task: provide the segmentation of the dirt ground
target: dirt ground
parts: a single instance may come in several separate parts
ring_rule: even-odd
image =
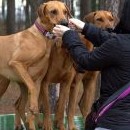
[[[7,90],[0,100],[0,114],[9,114],[14,113],[14,104],[16,100],[17,99],[18,99],[20,93],[18,85],[14,83],[11,83],[8,88]]]
[[[15,102],[18,98],[20,94],[19,87],[17,84],[12,82],[9,86],[7,90],[0,100],[0,114],[11,114],[15,112],[14,105]],[[54,97],[52,97],[53,102],[52,100],[51,102],[52,106],[52,112],[54,109],[54,105],[56,101],[55,102]],[[76,109],[76,115],[79,115],[80,113],[78,106]],[[52,94],[55,90],[54,90],[50,93]]]

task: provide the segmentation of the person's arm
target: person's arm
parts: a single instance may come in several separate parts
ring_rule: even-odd
[[[62,38],[63,42],[63,44],[68,50],[70,54],[78,66],[83,69],[88,70],[100,70],[104,68],[105,67],[109,66],[113,64],[118,64],[118,55],[119,55],[118,51],[119,49],[117,45],[113,43],[114,41],[113,39],[112,43],[108,41],[108,42],[105,43],[91,52],[87,51],[87,50],[84,44],[81,42],[77,32],[76,32],[72,30],[69,30],[65,32]]]
[[[111,33],[109,33],[109,32],[95,26],[89,23],[86,23],[82,31],[82,34],[85,35],[85,38],[91,41],[94,46],[97,47],[98,47],[106,41],[115,36],[117,34]]]
[[[83,35],[85,35],[86,39],[90,40],[94,46],[98,47],[99,46],[109,39],[115,36],[117,34],[111,33],[109,33],[109,32],[97,27],[94,25],[90,23],[86,23],[78,19],[72,18],[70,19],[69,20],[69,27],[75,30],[75,29],[81,32],[82,32]]]

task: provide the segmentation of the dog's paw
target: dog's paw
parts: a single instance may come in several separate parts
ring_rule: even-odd
[[[24,126],[22,125],[18,126],[17,127],[16,125],[15,130],[24,130]]]
[[[63,122],[55,120],[54,123],[54,128],[56,128],[60,130],[65,130],[65,126],[64,126]]]
[[[43,130],[53,130],[52,127],[52,125],[51,120],[48,120],[44,119],[43,124]]]
[[[38,109],[37,105],[31,105],[29,108],[30,112],[35,115],[38,114]]]
[[[37,123],[39,129],[41,129],[39,130],[43,129],[43,122],[42,121],[38,121],[38,125]]]
[[[78,130],[76,126],[74,124],[70,124],[72,125],[69,125],[69,130]]]

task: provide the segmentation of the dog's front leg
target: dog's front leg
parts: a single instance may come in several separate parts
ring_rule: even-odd
[[[22,80],[24,82],[28,89],[29,99],[30,110],[30,114],[29,119],[30,117],[29,121],[32,122],[33,119],[34,121],[34,114],[37,114],[38,112],[38,98],[37,89],[35,84],[31,78],[31,77],[28,73],[28,72],[25,67],[21,62],[15,61],[10,61],[9,64],[12,68],[13,67]],[[35,129],[33,124],[32,128],[30,128],[28,129],[34,130],[35,130]],[[30,124],[29,127],[31,127]]]
[[[68,112],[67,114],[68,116],[68,129],[71,130],[77,130],[77,129],[74,122],[75,111],[78,104],[77,105],[78,98],[78,94],[81,86],[82,86],[81,82],[82,84],[82,79],[84,75],[85,74],[80,73],[76,73],[76,74],[73,81],[71,85],[69,96]]]
[[[43,81],[42,84],[41,88],[42,98],[43,107],[44,107],[43,111],[44,115],[43,126],[44,130],[53,130],[52,127],[52,125],[50,115],[51,114],[50,110],[49,95],[49,89],[48,91],[49,87],[49,83],[45,81]]]

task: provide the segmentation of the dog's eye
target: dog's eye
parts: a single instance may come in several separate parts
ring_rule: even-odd
[[[57,14],[57,10],[52,10],[51,13],[52,14],[56,15]]]
[[[66,15],[67,15],[67,11],[65,9],[63,13]]]
[[[103,22],[103,19],[102,18],[98,18],[95,20]]]

